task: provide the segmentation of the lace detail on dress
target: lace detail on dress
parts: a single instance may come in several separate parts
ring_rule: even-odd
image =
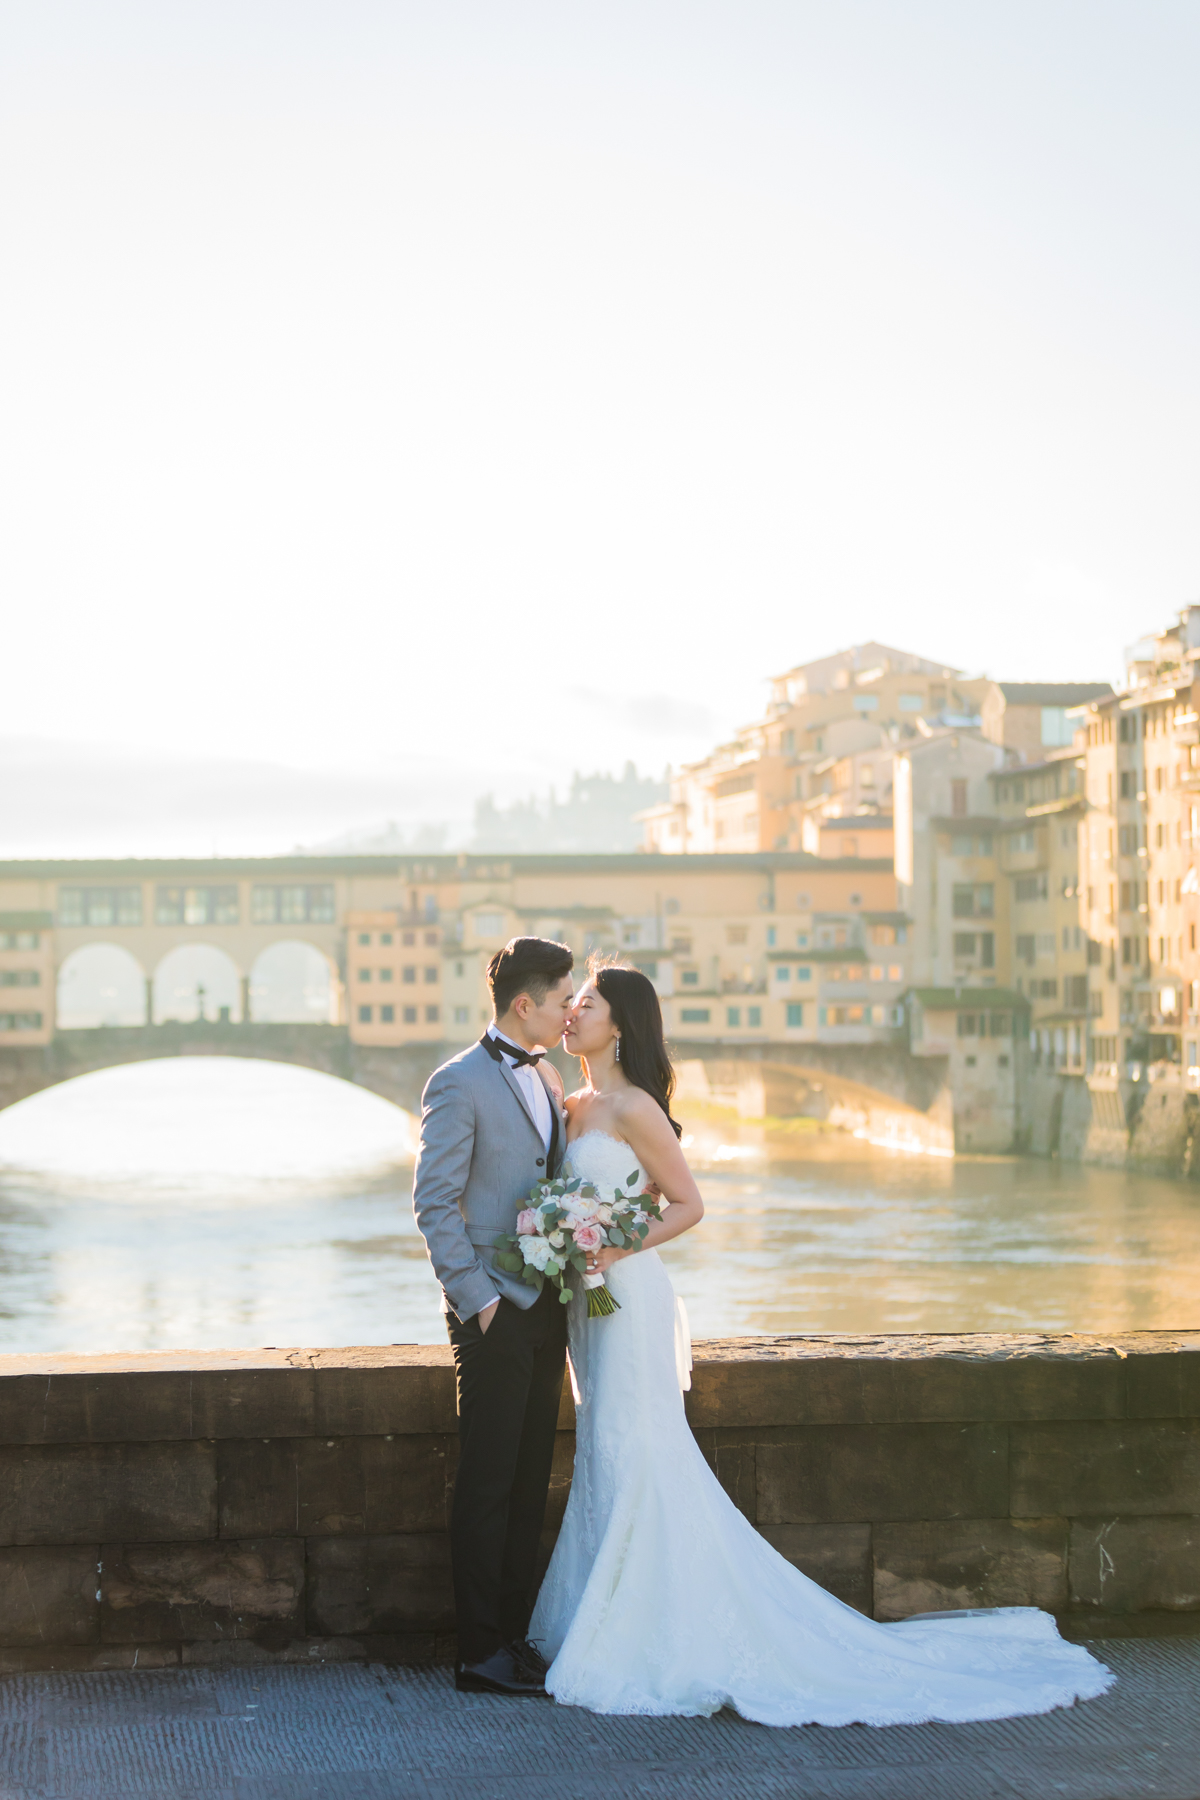
[[[566,1514],[529,1631],[554,1661],[546,1685],[558,1701],[612,1714],[711,1714],[726,1705],[763,1724],[889,1724],[986,1719],[1042,1712],[1102,1693],[1114,1678],[1088,1651],[1060,1640],[1052,1617],[1031,1607],[878,1624],[837,1600],[779,1555],[733,1505],[711,1471],[688,1427],[680,1388],[675,1299],[665,1268],[652,1249],[620,1261],[607,1275],[619,1312],[591,1320],[579,1295],[569,1306],[568,1330],[577,1412],[575,1471]],[[636,1159],[627,1143],[590,1130],[568,1144],[566,1160],[583,1179],[624,1186]]]

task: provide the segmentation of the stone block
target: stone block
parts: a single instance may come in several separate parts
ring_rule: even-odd
[[[279,1665],[317,1665],[363,1661],[392,1666],[428,1667],[442,1661],[436,1635],[432,1633],[363,1634],[353,1637],[295,1637],[271,1646],[255,1640],[193,1641],[181,1645],[180,1658],[184,1667],[228,1668]]]
[[[1156,1353],[1148,1349],[1128,1357],[1126,1368],[1127,1390],[1127,1415],[1132,1418],[1200,1418],[1200,1337],[1193,1345],[1181,1345],[1173,1350]]]
[[[728,1496],[748,1520],[754,1522],[757,1517],[757,1447],[754,1442],[723,1442],[720,1434],[716,1434],[716,1440],[713,1446],[712,1465],[718,1480]]]
[[[101,1633],[105,1643],[204,1640],[251,1637],[265,1628],[283,1628],[287,1637],[303,1632],[304,1546],[299,1540],[269,1538],[256,1541],[102,1546]]]
[[[871,1526],[866,1524],[804,1525],[759,1525],[760,1532],[784,1558],[821,1587],[844,1602],[869,1616],[872,1610]]]
[[[88,1646],[59,1646],[35,1645],[13,1649],[0,1649],[0,1675],[44,1671],[69,1671],[146,1670],[179,1667],[180,1651],[175,1645],[111,1645],[95,1644]]]
[[[784,1427],[811,1424],[1002,1421],[1013,1419],[1121,1418],[1125,1411],[1125,1361],[1107,1343],[1073,1354],[1006,1351],[1000,1342],[992,1354],[969,1352],[915,1355],[909,1349],[886,1356],[874,1348],[888,1340],[867,1340],[857,1354],[705,1358],[700,1344],[686,1410],[694,1428]]]
[[[380,1537],[334,1537],[315,1539],[308,1544],[308,1584],[307,1617],[310,1634],[332,1637],[448,1630],[454,1623],[449,1540],[445,1534],[404,1534]]]
[[[219,1527],[222,1538],[273,1535],[305,1537],[346,1533],[380,1535],[395,1532],[445,1530],[448,1524],[449,1495],[457,1451],[457,1438],[399,1435],[395,1437],[227,1441],[218,1447]]]
[[[314,1431],[321,1436],[411,1434],[422,1435],[455,1433],[457,1429],[454,1367],[401,1365],[386,1367],[321,1367],[314,1372]]]
[[[1011,1437],[1012,1515],[1017,1517],[1127,1515],[1181,1514],[1193,1510],[1200,1492],[1200,1425],[1195,1421],[1143,1420],[1108,1423],[1075,1421],[1013,1425]]]
[[[1008,1512],[1008,1429],[999,1425],[916,1425],[900,1426],[836,1426],[807,1428],[776,1441],[760,1441],[757,1448],[757,1523],[767,1524],[1004,1517]]]
[[[1116,1613],[1151,1611],[1200,1614],[1200,1516],[1140,1517],[1073,1521],[1071,1526],[1069,1571],[1071,1604]]]
[[[137,1542],[207,1539],[216,1535],[216,1482],[215,1447],[209,1442],[166,1442],[156,1443],[7,1447],[0,1449],[0,1544],[77,1544],[126,1539]]]
[[[98,1548],[92,1545],[68,1547],[52,1546],[22,1546],[0,1550],[0,1647],[91,1645],[99,1641]]]
[[[192,1422],[191,1391],[194,1376],[187,1370],[163,1371],[99,1370],[85,1372],[0,1378],[0,1444],[26,1444],[137,1442],[196,1437]]]
[[[1010,1520],[990,1519],[885,1524],[876,1526],[873,1545],[875,1618],[894,1621],[918,1613],[993,1606],[1036,1606],[1055,1613],[1066,1608],[1068,1522],[1063,1518]]]
[[[310,1367],[217,1370],[203,1368],[195,1373],[192,1392],[193,1435],[200,1438],[223,1439],[306,1436],[318,1430],[315,1384],[318,1377]]]

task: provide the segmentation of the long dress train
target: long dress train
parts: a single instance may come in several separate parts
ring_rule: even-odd
[[[1061,1640],[1051,1615],[1022,1606],[880,1625],[840,1602],[782,1558],[732,1504],[710,1470],[686,1422],[677,1368],[675,1299],[666,1270],[653,1250],[618,1262],[606,1278],[620,1311],[589,1321],[582,1296],[572,1301],[569,1319],[570,1358],[578,1396],[575,1474],[563,1525],[529,1629],[552,1663],[546,1686],[558,1701],[609,1714],[708,1715],[728,1704],[747,1719],[778,1726],[968,1721],[1043,1712],[1103,1693],[1115,1677],[1084,1649]],[[634,1159],[628,1144],[591,1130],[569,1145],[572,1171],[605,1187],[624,1182]]]

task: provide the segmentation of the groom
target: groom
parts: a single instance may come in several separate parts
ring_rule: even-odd
[[[434,1072],[423,1093],[421,1137],[414,1178],[413,1209],[440,1284],[456,1369],[460,1454],[451,1519],[451,1543],[458,1639],[457,1689],[517,1695],[544,1694],[545,1661],[526,1640],[565,1366],[566,1310],[549,1282],[540,1292],[493,1266],[493,1245],[500,1234],[512,1232],[533,1183],[555,1174],[566,1141],[562,1083],[543,1053],[560,1041],[573,1000],[571,949],[559,943],[519,936],[492,957],[486,970],[494,1017],[482,1039]]]

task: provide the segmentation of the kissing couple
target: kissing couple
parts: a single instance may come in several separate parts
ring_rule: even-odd
[[[536,937],[514,937],[486,967],[494,1016],[481,1040],[436,1070],[425,1088],[412,1202],[442,1295],[455,1366],[460,1449],[450,1528],[461,1691],[546,1697],[604,1714],[709,1715],[728,1705],[747,1719],[778,1726],[966,1721],[1044,1712],[1104,1692],[1113,1676],[1084,1649],[1061,1640],[1051,1615],[1026,1606],[877,1623],[836,1599],[778,1554],[727,1498],[686,1423],[676,1350],[676,1299],[658,1248],[700,1223],[704,1207],[669,1110],[674,1082],[656,989],[642,972],[594,959],[577,993],[569,947]],[[606,1246],[590,1253],[619,1310],[590,1318],[583,1285],[566,1306],[549,1280],[538,1291],[494,1263],[496,1241],[513,1233],[532,1186],[564,1171],[594,1185],[602,1199],[617,1187],[659,1193],[663,1212],[636,1249]],[[534,1591],[568,1348],[577,1399],[574,1473],[566,1514],[540,1591]],[[545,1052],[560,1043],[581,1062],[582,1086],[568,1099]]]

